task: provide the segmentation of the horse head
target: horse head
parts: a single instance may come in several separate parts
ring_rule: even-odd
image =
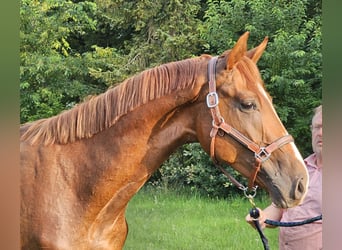
[[[267,190],[276,205],[283,208],[292,207],[299,204],[306,193],[308,182],[308,174],[303,160],[296,146],[278,116],[272,103],[272,99],[265,89],[258,69],[256,64],[265,50],[268,41],[267,36],[260,45],[250,50],[247,50],[248,31],[239,38],[234,48],[225,52],[220,56],[210,59],[208,65],[208,83],[201,90],[203,103],[207,104],[206,111],[198,115],[198,124],[205,123],[197,132],[201,145],[212,157],[219,164],[226,163],[249,179],[249,186],[256,184]]]

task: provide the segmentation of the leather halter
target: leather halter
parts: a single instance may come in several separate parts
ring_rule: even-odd
[[[263,162],[267,160],[271,155],[272,152],[286,144],[294,141],[292,136],[288,134],[282,137],[277,139],[269,145],[265,147],[260,146],[245,136],[237,130],[225,122],[223,117],[221,116],[218,105],[219,101],[218,96],[216,90],[216,82],[215,78],[216,72],[216,64],[219,57],[214,57],[209,60],[208,66],[209,90],[206,101],[211,113],[213,119],[212,124],[212,128],[210,133],[211,139],[210,151],[210,155],[216,166],[236,185],[241,189],[245,191],[247,189],[227,172],[218,162],[215,156],[215,143],[216,135],[218,134],[223,137],[224,133],[219,133],[220,130],[224,131],[225,133],[229,135],[251,151],[254,152],[255,159],[254,170],[249,178],[248,185],[248,189],[253,189],[254,183],[256,179],[258,173],[261,168]]]

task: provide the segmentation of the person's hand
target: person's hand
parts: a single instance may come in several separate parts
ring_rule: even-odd
[[[254,221],[257,220],[259,221],[260,227],[262,229],[264,229],[266,226],[265,220],[266,220],[264,212],[259,208],[255,208],[257,209],[259,213],[259,217],[255,219],[250,216],[252,215],[248,214],[247,213],[246,219],[245,217],[246,222],[250,224],[254,229],[255,227]]]

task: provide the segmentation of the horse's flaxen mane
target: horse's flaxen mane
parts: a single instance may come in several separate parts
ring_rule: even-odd
[[[121,116],[150,101],[172,93],[178,90],[194,87],[195,79],[199,69],[197,62],[203,57],[201,57],[165,64],[145,71],[137,75],[126,80],[117,86],[109,89],[105,92],[82,103],[54,117],[39,120],[25,125],[25,130],[21,136],[21,140],[25,140],[32,144],[38,143],[42,143],[46,145],[56,143],[63,144],[84,138],[89,138],[95,134],[112,126]]]

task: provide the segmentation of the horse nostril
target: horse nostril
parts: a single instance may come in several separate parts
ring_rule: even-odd
[[[305,187],[303,183],[304,178],[299,178],[296,184],[295,183],[294,194],[294,199],[297,200],[301,199],[302,197],[305,193]]]

